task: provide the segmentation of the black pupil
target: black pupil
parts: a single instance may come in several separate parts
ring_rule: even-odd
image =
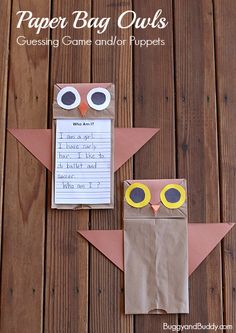
[[[64,93],[61,99],[64,105],[71,105],[75,102],[76,98],[73,92],[69,91],[65,93]]]
[[[176,189],[172,188],[168,190],[165,193],[166,200],[171,203],[175,203],[179,201],[181,196],[180,192]]]
[[[136,203],[139,203],[143,201],[145,197],[145,193],[143,189],[139,188],[135,188],[131,191],[130,196],[131,200]]]
[[[96,92],[92,94],[91,98],[92,102],[96,105],[101,105],[105,102],[106,98],[105,94],[101,92]]]

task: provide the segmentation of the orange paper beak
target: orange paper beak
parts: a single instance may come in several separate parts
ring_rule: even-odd
[[[84,102],[82,102],[79,106],[79,110],[82,116],[86,116],[84,115],[86,114],[88,109],[88,105]]]
[[[155,215],[156,215],[160,207],[160,205],[155,204],[151,204],[151,207]]]

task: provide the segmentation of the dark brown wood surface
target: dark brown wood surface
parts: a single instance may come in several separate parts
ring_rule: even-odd
[[[134,52],[134,107],[135,127],[150,127],[154,126],[160,128],[160,133],[156,136],[136,154],[134,175],[135,179],[176,178],[176,172],[175,124],[174,71],[173,27],[171,23],[169,28],[160,32],[152,29],[139,30],[135,31],[135,37],[140,40],[145,39],[156,39],[160,38],[165,40],[166,46],[158,48],[158,53],[155,48],[141,48],[135,47]],[[174,324],[178,324],[178,319],[176,315],[165,315],[161,316],[149,315],[137,315],[135,318],[135,328],[137,333],[148,332],[162,332],[163,323]],[[157,6],[156,1],[154,0],[148,2],[145,8],[140,1],[134,1],[134,10],[141,16],[146,17],[156,10]],[[169,22],[172,22],[173,14],[172,1],[163,0],[158,2],[158,7],[163,8]]]
[[[4,181],[4,173],[5,151],[6,125],[7,103],[8,74],[9,64],[8,60],[9,54],[10,32],[11,7],[11,3],[6,0],[0,3],[0,12],[4,12],[6,14],[4,18],[0,21],[0,29],[2,32],[0,36],[0,45],[5,45],[0,50],[0,82],[2,83],[0,87],[0,140],[1,144],[0,151],[0,182],[1,186],[0,191],[0,206],[2,211],[3,205],[3,187],[2,185]],[[0,219],[0,236],[2,231],[2,213]]]
[[[177,152],[178,177],[184,177],[188,180],[189,196],[189,222],[220,222],[218,153],[216,99],[214,41],[213,18],[213,6],[212,1],[205,0],[199,1],[192,1],[190,7],[188,0],[184,1],[179,0],[175,2],[175,7],[176,83],[176,106]],[[189,324],[197,322],[204,323],[215,323],[223,321],[222,278],[221,255],[221,249],[219,244],[212,253],[193,274],[190,279],[190,314],[181,316],[180,321],[184,324]],[[199,284],[205,287],[199,289]],[[186,32],[185,38],[182,37]],[[186,52],[182,52],[184,48]]]
[[[88,332],[88,305],[88,285],[88,245],[77,233],[77,229],[87,229],[89,222],[89,211],[74,211],[52,210],[51,207],[50,195],[51,191],[50,184],[50,174],[48,180],[48,190],[46,232],[45,275],[45,312],[44,331],[49,333],[54,332]],[[62,46],[58,48],[51,49],[50,85],[49,83],[50,95],[50,105],[52,104],[53,96],[53,85],[57,83],[90,82],[91,70],[90,56],[91,52],[90,47],[84,47]],[[91,2],[83,0],[66,2],[62,0],[54,2],[52,9],[52,16],[71,17],[71,13],[77,9],[82,8],[91,13]],[[53,30],[51,38],[55,39],[69,35],[74,39],[89,39],[91,34],[90,29],[85,29],[77,31],[69,28],[70,24],[63,32],[59,30]],[[52,111],[50,108],[48,125],[51,129],[52,117]]]
[[[236,14],[236,2],[230,1],[225,2],[216,0],[214,4],[215,30],[215,37],[216,43],[215,47],[216,55],[216,70],[218,118],[219,134],[218,132],[219,142],[220,192],[221,206],[221,220],[225,222],[236,220],[235,204],[236,200],[236,179],[235,175],[236,165],[236,136],[235,132],[236,120],[235,113],[236,99],[235,92],[236,78],[233,73],[236,71],[236,45],[233,37],[236,32],[236,26],[233,22]],[[223,280],[224,287],[223,291],[224,303],[224,320],[226,324],[230,324],[234,323],[234,330],[236,330],[236,250],[236,228],[224,238],[222,250]],[[229,333],[230,329],[225,331]]]
[[[31,155],[8,134],[6,142],[5,170],[2,245],[1,294],[1,332],[26,332],[30,330],[36,332],[42,331],[43,315],[43,305],[44,299],[43,294],[44,276],[45,217],[46,181],[46,171]],[[47,126],[48,80],[49,63],[48,50],[40,46],[37,50],[25,46],[19,47],[15,40],[19,33],[24,34],[28,38],[33,38],[34,34],[31,30],[25,31],[21,28],[18,32],[15,28],[17,19],[15,14],[21,6],[25,6],[32,10],[40,16],[47,16],[49,12],[48,1],[41,1],[42,6],[37,6],[37,1],[12,1],[10,46],[7,111],[7,128],[35,128]],[[2,12],[0,17],[6,19],[10,12]],[[48,32],[44,31],[42,37],[47,38]]]
[[[147,315],[125,316],[123,273],[77,234],[77,229],[122,229],[122,182],[126,179],[186,177],[188,182],[189,216],[191,222],[225,222],[236,221],[235,207],[236,203],[236,52],[236,0],[153,0],[144,2],[140,0],[127,1],[109,0],[59,0],[55,1],[3,0],[0,4],[0,76],[1,80],[0,89],[0,155],[1,259],[1,278],[0,333],[7,333],[65,333],[148,333],[171,332],[163,329],[163,324],[194,324],[198,322],[233,325],[233,329],[226,329],[227,333],[236,332],[236,231],[235,228],[190,277],[190,315]],[[114,82],[116,86],[116,127],[160,127],[161,131],[115,174],[115,209],[111,211],[58,211],[50,209],[50,174],[19,144],[6,131],[6,127],[25,128],[51,128],[51,121],[53,85],[62,82]],[[34,17],[63,16],[70,17],[74,10],[86,10],[92,16],[111,17],[111,23],[104,35],[90,29],[73,30],[71,23],[64,29],[44,30],[38,36],[24,24],[22,29],[16,29],[17,10],[32,10]],[[128,39],[131,34],[138,39],[165,39],[165,46],[140,47],[136,46],[62,46],[58,48],[42,46],[18,46],[15,39],[21,34],[29,38],[59,38],[68,35],[75,39],[107,40],[116,35],[119,39]],[[151,16],[161,7],[169,22],[167,29],[118,29],[115,23],[122,11],[133,9],[141,17]],[[196,332],[188,328],[187,332]]]

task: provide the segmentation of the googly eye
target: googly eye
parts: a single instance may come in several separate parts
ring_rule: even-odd
[[[57,96],[57,104],[62,108],[68,110],[74,109],[74,108],[78,107],[81,101],[81,98],[79,92],[73,87],[63,87],[59,92]]]
[[[125,193],[125,199],[128,204],[133,207],[137,208],[141,208],[149,204],[151,199],[151,194],[149,189],[146,185],[139,183],[132,183],[127,189]]]
[[[184,188],[180,185],[176,184],[167,184],[162,190],[160,194],[161,200],[161,201],[165,207],[172,209],[176,209],[180,207],[185,203],[186,199],[186,192]]]
[[[90,107],[98,111],[100,111],[106,109],[109,105],[111,101],[111,97],[110,93],[107,89],[103,88],[99,87],[101,88],[93,88],[92,91],[91,89],[87,95],[87,101]]]

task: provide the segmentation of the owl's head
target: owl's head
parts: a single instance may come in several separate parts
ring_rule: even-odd
[[[173,217],[171,218],[186,217],[187,215],[187,204],[186,183],[186,179],[162,179],[158,180],[128,180],[124,182],[124,206],[125,218],[139,217],[146,218],[144,217],[168,218]]]
[[[84,117],[86,118],[109,117],[113,114],[114,110],[114,85],[110,83],[86,83],[84,84],[59,84],[55,85],[54,96],[54,107],[58,114],[61,110],[62,115],[67,111],[67,117],[76,118],[80,118]]]

